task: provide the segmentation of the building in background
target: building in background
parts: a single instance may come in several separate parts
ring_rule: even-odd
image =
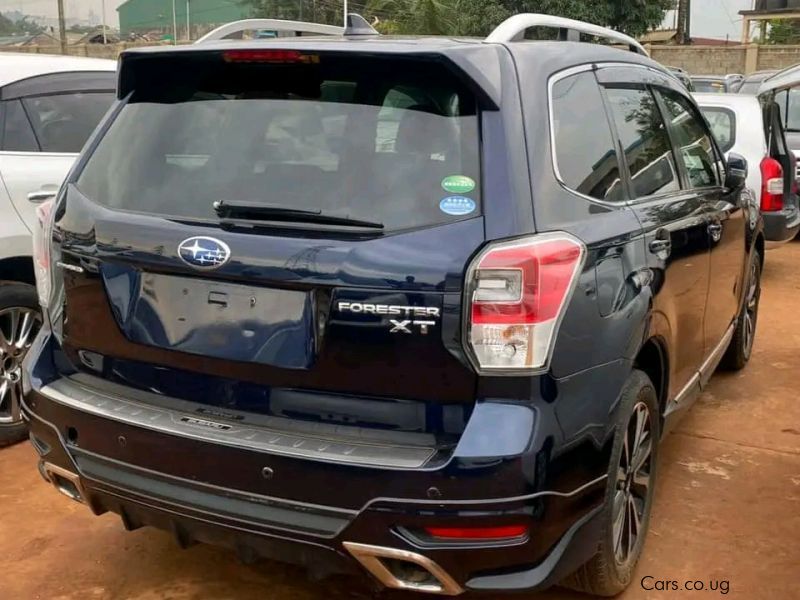
[[[742,40],[751,40],[753,35],[752,24],[757,24],[759,28],[758,40],[763,43],[767,38],[768,28],[780,22],[785,22],[789,21],[796,22],[800,21],[800,0],[756,0],[753,10],[744,10],[739,12],[743,19],[743,27]]]
[[[639,41],[643,44],[658,45],[674,45],[678,43],[677,36],[677,30],[673,29],[659,29],[647,33],[639,37]],[[728,46],[739,45],[741,42],[737,40],[723,39],[691,36],[690,41],[691,45],[708,46]]]
[[[189,39],[196,39],[203,34],[221,24],[249,17],[249,9],[235,0],[175,0],[175,18],[178,40]],[[117,8],[119,17],[120,33],[123,39],[143,36],[152,39],[171,39],[173,35],[173,22],[172,3],[164,0],[128,0]],[[187,37],[187,22],[190,35]]]

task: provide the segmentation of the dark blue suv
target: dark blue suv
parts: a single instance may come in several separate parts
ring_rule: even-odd
[[[755,332],[764,246],[759,210],[742,186],[748,165],[740,156],[724,158],[683,84],[626,36],[572,21],[522,14],[505,23],[486,41],[353,35],[208,42],[201,45],[126,51],[121,59],[117,103],[86,147],[54,204],[41,205],[35,264],[46,322],[27,358],[23,409],[46,481],[98,514],[115,511],[129,530],[148,525],[170,531],[181,546],[199,540],[232,547],[247,561],[263,556],[304,564],[316,575],[368,572],[387,587],[453,595],[468,591],[534,591],[558,583],[609,596],[628,585],[647,531],[661,437],[704,387],[718,365],[741,369],[750,356]],[[526,29],[555,26],[558,40],[526,41]],[[582,34],[607,36],[634,51],[575,40]]]

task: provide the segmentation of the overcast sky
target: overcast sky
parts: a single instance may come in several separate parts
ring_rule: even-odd
[[[752,7],[752,0],[694,0],[692,10],[692,35],[703,37],[712,37],[724,39],[727,35],[733,40],[739,40],[741,36],[741,19],[737,12]],[[28,14],[52,17],[57,16],[56,0],[0,0],[0,12],[17,9]],[[99,16],[102,9],[102,0],[64,0],[66,16],[76,16],[80,18],[87,18],[90,10]],[[107,23],[115,28],[118,24],[116,8],[124,0],[105,0]],[[667,22],[671,25],[673,19],[668,15]],[[171,0],[163,0],[166,6]]]

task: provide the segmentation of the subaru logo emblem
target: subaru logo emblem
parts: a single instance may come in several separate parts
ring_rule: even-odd
[[[230,249],[225,243],[217,239],[209,237],[198,236],[189,238],[181,242],[178,247],[178,253],[181,260],[189,265],[198,269],[214,269],[219,267],[226,263],[230,257]]]

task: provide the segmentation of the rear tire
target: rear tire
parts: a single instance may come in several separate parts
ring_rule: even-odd
[[[604,524],[604,531],[597,552],[593,558],[562,582],[564,586],[587,593],[602,596],[615,596],[624,590],[631,582],[634,570],[641,554],[648,528],[655,482],[660,425],[659,406],[655,388],[647,375],[635,369],[628,380],[622,393],[616,424],[616,430],[608,474],[605,504],[601,518]]]
[[[759,252],[754,252],[751,257],[748,272],[747,289],[745,299],[739,315],[736,321],[735,331],[728,348],[720,363],[720,369],[735,371],[743,369],[750,359],[755,338],[761,290],[761,258]]]
[[[42,321],[36,290],[33,286],[21,283],[2,283],[0,287],[0,448],[23,440],[27,435],[27,425],[11,406],[13,394],[15,403],[21,400],[21,362],[34,339]]]

